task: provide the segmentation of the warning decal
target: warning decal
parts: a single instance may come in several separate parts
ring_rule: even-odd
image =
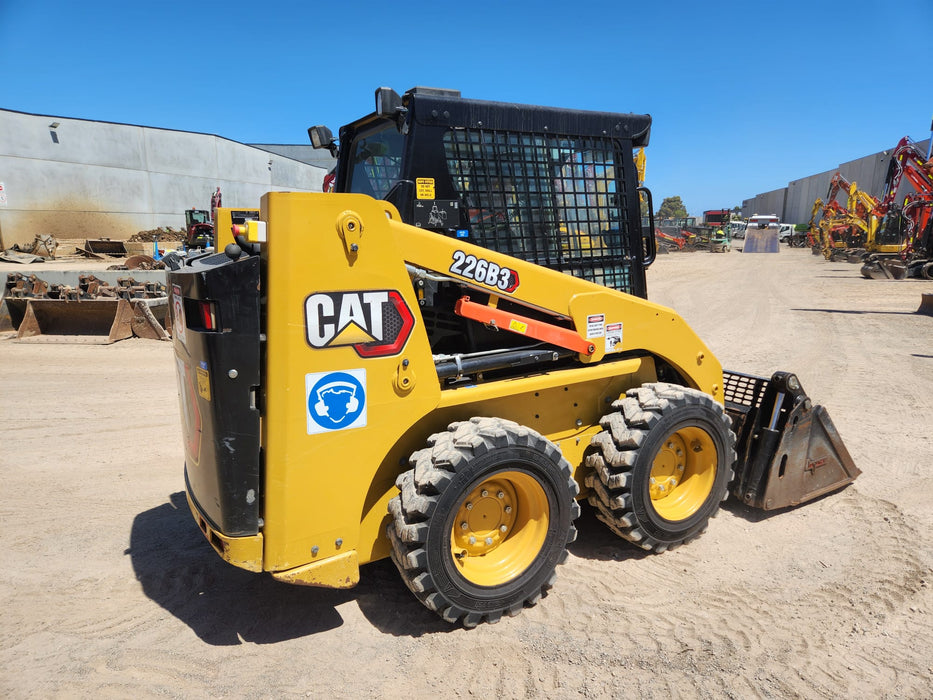
[[[587,316],[587,339],[603,337],[605,334],[605,314],[594,314]]]
[[[173,327],[173,334],[181,343],[186,345],[186,322],[181,289],[179,285],[172,285],[172,305]]]
[[[203,367],[197,367],[196,370],[198,390],[199,395],[207,401],[211,401],[210,382],[209,371]]]
[[[608,353],[622,350],[623,323],[617,323],[605,324],[605,352]]]
[[[435,182],[434,178],[416,178],[416,193],[417,199],[426,200],[430,200],[435,199]]]

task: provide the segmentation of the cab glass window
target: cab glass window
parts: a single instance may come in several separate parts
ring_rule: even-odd
[[[349,159],[350,180],[348,184],[348,192],[367,194],[381,200],[396,183],[400,175],[404,139],[393,123],[384,123],[370,130],[357,134],[351,144]]]

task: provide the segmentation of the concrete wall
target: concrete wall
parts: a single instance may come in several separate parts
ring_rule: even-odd
[[[783,223],[804,224],[809,221],[814,203],[817,198],[825,199],[832,177],[838,172],[851,182],[857,183],[859,188],[877,198],[881,197],[895,141],[891,149],[840,164],[837,168],[792,181],[784,188],[761,194],[742,201],[742,216],[747,217],[756,214],[774,214],[780,216]],[[929,147],[929,139],[916,144],[925,154]],[[902,196],[913,189],[902,181],[900,192]],[[848,194],[840,192],[836,199],[845,206]]]
[[[760,194],[748,200],[743,200],[742,216],[746,218],[755,214],[766,215],[777,215],[783,221],[783,214],[787,192],[787,187]]]
[[[248,144],[253,147],[264,150],[296,160],[323,168],[328,171],[336,165],[337,160],[331,156],[329,151],[325,149],[314,149],[311,145],[289,144]]]
[[[805,224],[809,222],[812,212],[813,204],[817,198],[825,198],[830,181],[836,170],[831,170],[790,182],[787,189],[788,193],[785,205],[785,210],[782,216],[782,221],[795,224]]]
[[[39,115],[0,110],[0,179],[4,196],[0,198],[0,242],[4,247],[31,242],[36,234],[50,233],[61,239],[106,238],[124,239],[141,230],[163,227],[183,228],[185,208],[209,209],[212,191],[220,186],[225,207],[258,207],[261,195],[269,191],[321,191],[325,169],[213,135]]]

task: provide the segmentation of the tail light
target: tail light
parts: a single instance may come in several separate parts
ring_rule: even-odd
[[[206,301],[198,301],[201,323],[203,330],[208,331],[214,331],[218,330],[217,325],[215,306],[214,302]]]
[[[220,321],[217,309],[216,302],[186,298],[184,300],[184,315],[187,328],[199,332],[220,332]]]

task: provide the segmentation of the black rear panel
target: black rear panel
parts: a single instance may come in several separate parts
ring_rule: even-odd
[[[185,442],[187,487],[202,512],[216,529],[228,536],[254,535],[259,531],[261,475],[260,440],[260,411],[257,405],[260,380],[260,260],[258,256],[244,257],[234,261],[224,254],[214,254],[188,261],[183,268],[167,273],[168,288],[172,296],[172,332],[176,359]]]

